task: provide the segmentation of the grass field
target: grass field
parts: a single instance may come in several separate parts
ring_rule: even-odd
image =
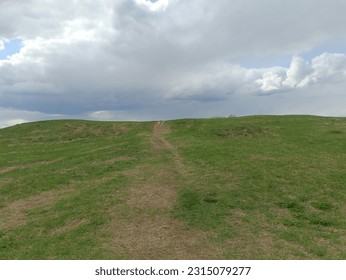
[[[0,130],[0,259],[346,259],[346,119],[305,116],[254,116],[252,117],[176,120],[164,122],[121,122],[49,121],[23,124]]]

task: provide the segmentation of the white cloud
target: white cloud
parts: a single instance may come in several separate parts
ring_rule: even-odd
[[[3,40],[0,40],[0,51],[4,50],[5,48],[5,44]]]
[[[136,3],[142,7],[154,12],[159,11],[164,11],[168,6],[172,0],[159,0],[155,1],[145,0],[135,0]]]
[[[335,54],[323,53],[322,55],[315,57],[312,61],[312,65],[314,72],[310,75],[310,79],[314,81],[320,81],[328,83],[340,82],[345,81],[346,75],[346,54]]]
[[[298,56],[293,57],[290,67],[286,69],[284,68],[274,68],[264,71],[261,78],[256,80],[255,83],[259,84],[263,92],[280,91],[291,90],[295,88],[305,88],[313,85],[330,84],[341,83],[346,81],[346,55],[342,54],[336,54],[324,53],[319,56],[313,58],[311,63]]]
[[[308,76],[313,72],[313,68],[309,65],[309,63],[302,58],[300,57],[293,57],[290,67],[287,71],[287,77],[283,82],[282,84],[292,88],[296,87],[301,88],[299,87],[303,87],[308,84],[309,80]]]
[[[280,90],[282,88],[283,80],[285,79],[286,73],[287,72],[280,68],[274,68],[269,70],[265,70],[260,79],[255,80],[255,83],[259,85],[260,86],[260,90],[264,92],[268,92]]]

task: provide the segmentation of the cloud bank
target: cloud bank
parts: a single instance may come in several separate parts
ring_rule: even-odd
[[[342,54],[334,54],[324,53],[312,59],[311,63],[298,56],[293,57],[291,64],[289,68],[275,68],[269,69],[263,73],[262,77],[256,81],[261,87],[262,92],[280,91],[291,90],[295,88],[305,88],[312,85],[327,84],[334,84],[346,82],[346,55]]]
[[[135,0],[107,0],[93,1],[77,0],[70,3],[68,10],[62,1],[54,0],[48,1],[34,0],[22,1],[0,1],[0,51],[5,48],[5,41],[16,39],[21,41],[22,47],[20,51],[6,59],[0,60],[0,114],[3,123],[15,120],[29,120],[51,118],[58,116],[81,117],[95,119],[161,119],[185,117],[203,117],[232,114],[270,114],[301,113],[345,115],[344,109],[337,105],[346,100],[344,94],[346,87],[346,52],[331,52],[327,49],[315,54],[313,50],[327,43],[336,45],[342,50],[346,45],[346,36],[344,31],[346,2],[337,0],[325,1],[319,0],[281,1],[265,0],[261,1],[249,0],[238,1],[220,0],[212,2],[205,0],[161,0],[157,1]],[[283,57],[290,57],[291,63],[276,64]],[[260,65],[251,66],[251,61],[261,61]],[[310,51],[311,59],[303,56]],[[31,118],[24,112],[31,112]]]

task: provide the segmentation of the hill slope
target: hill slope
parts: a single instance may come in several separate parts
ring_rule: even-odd
[[[240,118],[224,118],[134,123],[118,122],[50,121],[25,124],[0,130],[0,259],[295,259],[344,259],[346,242],[345,207],[346,195],[346,119],[303,116],[291,116],[279,117],[259,116]]]

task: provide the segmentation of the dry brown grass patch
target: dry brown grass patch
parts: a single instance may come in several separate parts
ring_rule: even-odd
[[[27,223],[27,211],[38,208],[52,205],[58,200],[64,197],[72,192],[74,190],[63,190],[59,191],[47,191],[24,199],[20,199],[10,203],[1,208],[0,209],[0,228],[4,229],[8,229],[16,227],[23,225]]]
[[[180,221],[174,219],[166,216],[158,216],[140,215],[129,221],[117,213],[115,208],[113,215],[113,221],[110,225],[109,231],[112,239],[107,242],[107,247],[112,249],[113,251],[122,253],[130,259],[218,259],[220,256],[220,249],[211,247],[208,242],[206,234],[197,230],[188,229],[185,224]]]
[[[59,228],[54,230],[52,233],[55,234],[60,234],[68,232],[78,228],[79,227],[88,223],[89,222],[88,219],[78,219],[70,221],[62,227]]]
[[[10,172],[14,170],[26,169],[36,167],[44,166],[58,162],[63,160],[65,158],[59,158],[57,159],[56,159],[48,161],[42,161],[26,164],[19,165],[7,167],[4,167],[0,168],[0,174],[4,174]]]
[[[125,156],[118,156],[120,157],[116,157],[105,161],[102,163],[109,164],[113,164],[118,162],[129,161],[133,160],[133,158]]]
[[[3,178],[5,179],[1,179],[0,183],[0,187],[2,187],[6,185],[11,183],[12,181],[13,183],[13,178]]]
[[[173,173],[169,167],[158,170],[147,179],[142,182],[140,180],[136,180],[135,184],[129,189],[129,196],[126,204],[144,209],[161,208],[166,209],[170,209],[173,205],[175,201],[177,196],[176,191],[176,183],[172,177],[171,173]]]
[[[0,174],[4,174],[10,172],[14,170],[19,169],[19,167],[15,166],[11,166],[13,167],[4,167],[0,168]]]

